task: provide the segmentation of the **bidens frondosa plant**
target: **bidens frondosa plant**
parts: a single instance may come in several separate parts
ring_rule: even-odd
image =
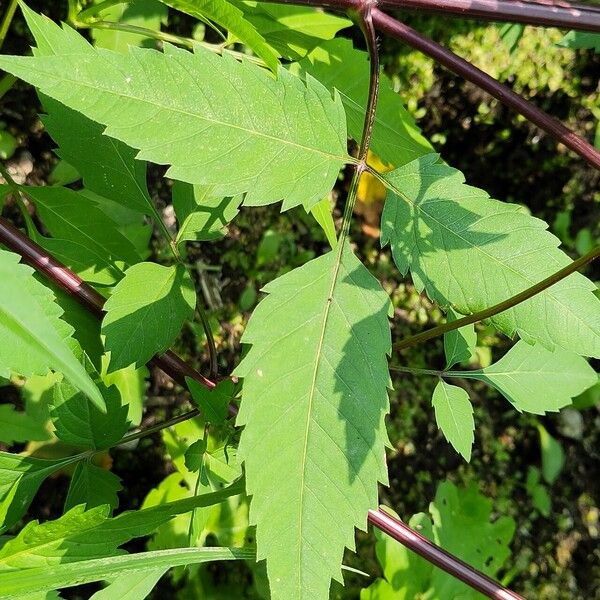
[[[69,19],[73,27],[92,30],[93,45],[69,25],[61,26],[21,5],[36,45],[31,56],[0,56],[0,68],[37,88],[46,113],[40,118],[58,146],[56,154],[76,170],[83,189],[18,185],[5,169],[1,198],[11,195],[22,209],[29,238],[100,292],[99,308],[106,297],[100,333],[84,310],[61,292],[58,297],[14,252],[0,250],[0,376],[46,376],[53,436],[82,451],[54,461],[7,453],[0,454],[0,531],[14,533],[0,547],[0,596],[31,596],[91,581],[110,582],[98,597],[145,597],[168,568],[217,560],[264,560],[272,600],[327,599],[332,578],[342,582],[343,549],[354,547],[355,528],[366,529],[368,511],[378,507],[378,484],[388,484],[386,461],[389,367],[395,344],[405,348],[420,340],[391,340],[389,320],[394,313],[387,293],[354,251],[349,233],[359,182],[366,173],[387,189],[381,224],[381,247],[389,246],[400,277],[410,276],[415,287],[445,312],[448,322],[441,326],[447,362],[444,371],[397,365],[396,370],[440,378],[432,398],[432,414],[446,439],[469,461],[476,427],[468,391],[454,384],[457,378],[477,379],[497,389],[517,410],[540,414],[559,410],[598,380],[585,357],[600,357],[600,304],[594,283],[575,271],[599,254],[597,249],[573,264],[544,223],[519,206],[491,199],[483,190],[468,186],[462,173],[446,164],[422,135],[379,67],[373,16],[375,2],[348,3],[350,15],[363,30],[368,53],[354,48],[350,40],[334,37],[352,21],[315,10],[246,3],[165,0],[164,4],[228,30],[226,43],[211,45],[159,31],[166,7],[153,1],[153,29],[112,21],[106,15],[122,3],[109,1],[82,7],[72,1]],[[248,349],[235,371],[216,385],[216,363],[208,319],[197,297],[185,252],[186,242],[218,240],[241,208],[274,203],[312,213],[328,234],[332,249],[268,283],[241,339]],[[187,385],[205,417],[205,429],[187,429],[188,446],[172,453],[193,476],[194,495],[111,516],[120,486],[117,475],[91,462],[97,453],[143,436],[145,432],[126,433],[140,422],[126,402],[125,372],[138,379],[145,363],[165,352],[199,310],[213,361],[207,379],[188,371]],[[249,498],[249,524],[256,527],[255,547],[235,538],[221,547],[206,547],[201,532],[206,506],[238,507],[244,494]],[[16,529],[44,479],[69,465],[74,469],[62,518]],[[473,323],[481,319],[517,342],[498,362],[480,370],[453,370],[476,352]],[[189,547],[125,554],[118,547],[133,538],[148,535],[178,515],[188,515]],[[167,165],[178,229],[174,237],[155,207],[146,183],[146,162]],[[335,231],[328,197],[343,169],[351,177],[339,232]],[[165,237],[172,256],[161,263],[146,261],[150,220]],[[100,41],[109,30],[127,34],[127,43],[107,50]],[[369,150],[391,168],[380,174],[368,164]],[[137,47],[140,39],[160,41],[161,50]],[[235,40],[244,43],[251,56],[230,47]],[[23,205],[24,198],[35,207],[36,223]],[[444,541],[438,521],[431,533]]]

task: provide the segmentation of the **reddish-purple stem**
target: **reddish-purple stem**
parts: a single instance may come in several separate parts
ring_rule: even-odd
[[[412,28],[377,9],[372,9],[372,15],[373,21],[377,29],[403,41],[414,48],[431,57],[437,62],[466,80],[476,85],[506,105],[524,116],[533,123],[580,156],[596,169],[600,169],[600,152],[586,140],[579,136],[564,125],[483,71],[436,42],[419,33]]]
[[[573,3],[562,0],[535,0],[531,1],[509,0],[379,0],[379,6],[388,9],[412,10],[420,12],[431,12],[454,16],[495,21],[511,22],[549,27],[556,27],[595,32],[600,32],[600,6]]]
[[[22,233],[7,220],[0,216],[0,242],[21,256],[25,262],[29,264],[63,289],[89,311],[100,318],[104,315],[103,307],[105,298],[42,248]],[[151,362],[160,368],[174,380],[183,386],[188,387],[185,380],[188,376],[209,389],[213,389],[216,384],[198,372],[173,352],[169,350],[163,354],[155,356]]]
[[[524,600],[523,597],[507,589],[486,575],[474,569],[470,566],[447,552],[402,522],[381,510],[369,510],[368,519],[370,523],[422,557],[488,597],[497,600]]]

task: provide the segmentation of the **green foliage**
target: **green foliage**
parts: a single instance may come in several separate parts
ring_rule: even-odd
[[[515,523],[510,517],[501,517],[492,521],[492,501],[480,494],[474,485],[461,490],[448,481],[438,485],[435,500],[428,506],[431,517],[422,513],[414,515],[409,521],[409,525],[446,550],[490,576],[495,576],[510,555],[509,545],[515,530]],[[479,593],[453,577],[417,556],[390,537],[377,533],[377,557],[383,568],[385,579],[379,579],[368,588],[361,592],[360,600],[410,600],[420,597],[436,600],[475,600],[481,597]]]
[[[259,57],[263,59],[269,68],[276,74],[279,66],[278,54],[267,42],[250,21],[245,19],[241,10],[226,0],[161,0],[164,4],[198,18],[207,20],[223,27],[234,37],[251,48]]]
[[[480,380],[496,388],[519,410],[537,414],[544,414],[548,412],[555,412],[571,404],[571,399],[593,385],[597,378],[596,374],[586,361],[576,354],[556,348],[552,353],[539,345],[531,346],[521,341],[516,344],[505,356],[494,364],[478,371],[458,372],[458,376]]]
[[[433,393],[432,402],[435,412],[436,423],[452,446],[468,461],[470,461],[473,442],[475,425],[473,415],[473,408],[467,393],[463,388],[448,384],[441,379]]]
[[[596,52],[600,52],[600,35],[596,33],[577,31],[571,31],[564,36],[558,43],[558,45],[575,49],[592,49]]]
[[[111,296],[105,305],[106,314],[102,324],[102,332],[106,337],[105,348],[111,353],[110,362],[110,372],[130,366],[133,362],[138,367],[149,361],[152,356],[167,349],[174,340],[186,320],[192,318],[196,302],[196,297],[190,273],[180,266],[166,267],[152,263],[143,262],[135,265],[126,271],[124,279],[116,285]]]
[[[0,373],[15,372],[27,377],[34,374],[43,375],[51,369],[61,372],[79,389],[100,407],[104,407],[102,396],[73,353],[72,328],[61,320],[62,310],[55,302],[51,291],[35,279],[31,268],[21,264],[17,255],[0,250],[0,281],[2,281],[2,292],[0,302]]]
[[[235,372],[244,378],[244,398],[236,424],[245,426],[238,451],[245,464],[248,493],[253,496],[249,518],[257,527],[257,557],[266,558],[272,598],[326,598],[331,578],[341,580],[340,563],[344,546],[353,548],[353,526],[366,527],[366,510],[377,506],[377,481],[387,481],[383,450],[386,439],[384,417],[388,410],[386,354],[391,350],[388,324],[389,300],[379,284],[353,254],[347,245],[312,261],[265,286],[266,298],[257,306],[242,339],[253,346]],[[284,471],[286,482],[275,495],[269,490]]]
[[[385,175],[384,180],[391,186],[382,217],[382,244],[390,244],[395,262],[404,275],[409,269],[418,291],[425,290],[430,298],[444,307],[452,306],[463,314],[469,314],[494,305],[532,286],[568,264],[571,260],[557,248],[559,240],[546,231],[546,223],[528,215],[521,207],[489,199],[485,191],[465,185],[463,174],[439,162],[438,155],[431,154]],[[496,328],[510,336],[517,334],[528,343],[539,343],[550,349],[557,346],[585,356],[600,356],[600,300],[593,293],[597,287],[582,275],[574,273],[536,296],[489,319]]]
[[[317,79],[330,89],[338,90],[345,109],[349,136],[360,141],[369,84],[368,55],[364,52],[354,49],[350,40],[336,39],[321,45],[304,60],[300,64],[300,68]],[[401,166],[432,151],[432,147],[421,135],[413,119],[404,107],[401,97],[393,91],[392,82],[382,74],[371,149],[385,162],[395,166]]]
[[[404,316],[397,293],[428,294],[405,322],[452,321],[506,300],[570,264],[544,223],[519,206],[491,200],[484,191],[465,185],[464,175],[441,162],[397,94],[398,82],[382,74],[371,147],[360,148],[370,85],[368,55],[335,34],[351,22],[316,9],[233,0],[135,0],[131,2],[69,2],[68,22],[91,31],[92,45],[71,28],[22,8],[37,45],[31,57],[0,56],[0,67],[39,88],[47,115],[41,118],[61,158],[46,186],[19,185],[6,174],[0,200],[11,194],[31,237],[101,292],[106,300],[101,328],[70,296],[43,286],[14,255],[0,250],[0,377],[23,385],[24,406],[0,406],[0,441],[30,443],[0,454],[0,532],[16,527],[45,478],[59,472],[72,475],[61,518],[41,523],[33,520],[0,541],[0,596],[57,597],[52,590],[98,580],[108,584],[92,598],[144,598],[169,569],[180,596],[326,600],[332,579],[340,581],[344,548],[354,549],[355,528],[365,529],[367,511],[378,506],[378,483],[388,483],[385,457],[391,341],[389,315]],[[497,314],[484,326],[459,328],[444,334],[445,370],[396,367],[404,373],[439,377],[431,399],[437,424],[453,447],[469,462],[476,428],[470,394],[479,401],[480,385],[451,386],[447,378],[475,379],[496,388],[520,411],[542,414],[559,410],[598,381],[584,356],[600,357],[600,305],[594,283],[575,273],[525,302]],[[440,485],[429,515],[415,515],[410,523],[443,547],[495,578],[507,559],[515,524],[505,517],[491,521],[491,503],[471,487],[461,491],[448,483]],[[159,379],[153,378],[151,421],[160,411],[175,418],[122,438],[130,426],[142,423],[147,370],[143,365],[176,342],[201,370],[207,358],[220,369],[212,391],[187,376],[186,383],[198,410],[184,416],[156,401]],[[385,537],[376,546],[385,577],[362,592],[361,598],[477,598],[476,593]],[[157,452],[155,443],[140,439],[159,429],[170,467],[163,479],[153,479],[141,509],[111,516],[119,501],[119,468],[111,472],[110,448],[140,445],[140,451]],[[353,248],[351,220],[362,170],[388,190],[380,232],[403,276],[410,271],[416,291],[407,282],[396,286],[388,256],[367,245]],[[531,469],[522,485],[540,514],[550,515],[549,489],[565,465],[562,447],[534,417],[542,449],[541,471]],[[216,587],[203,561],[247,559],[256,590],[245,580]],[[583,253],[594,247],[593,229],[570,233],[568,211],[558,224],[569,247]],[[260,300],[243,333],[243,358],[231,377],[223,369],[238,356],[213,356],[237,340],[245,315]],[[495,332],[521,338],[499,361],[490,365]],[[206,34],[183,15],[170,12],[175,32],[193,31],[194,40],[162,29],[167,22],[166,5],[213,27]],[[205,328],[193,322],[197,294],[190,266],[196,264],[209,315],[198,305]],[[528,42],[518,26],[503,29],[517,61]],[[263,223],[264,206],[280,201],[289,212],[276,223]],[[148,551],[130,555],[121,546],[141,536]],[[166,183],[149,170],[146,161],[168,166]],[[220,301],[220,289],[231,285],[238,307]],[[386,265],[381,286],[365,265]],[[348,190],[339,234],[336,201]],[[398,410],[414,410],[402,395],[408,385],[401,381]],[[420,355],[402,352],[397,358],[420,364]],[[344,165],[356,167],[359,177],[351,181]],[[314,258],[326,239],[333,250]],[[451,372],[458,363],[481,369]],[[228,339],[217,325],[228,318]],[[499,446],[487,433],[477,439]],[[227,417],[240,405],[235,425]],[[370,167],[352,157],[370,156]],[[410,440],[392,440],[398,450]],[[287,231],[297,228],[298,244]]]
[[[312,78],[305,84],[282,69],[276,81],[258,67],[249,63],[239,63],[227,56],[221,57],[199,47],[194,54],[166,45],[165,53],[131,47],[128,55],[98,51],[67,26],[62,30],[50,21],[27,11],[26,16],[41,51],[49,37],[60,51],[52,56],[0,57],[0,67],[38,87],[44,93],[106,126],[106,134],[140,150],[139,158],[171,166],[167,175],[189,183],[212,185],[216,196],[233,196],[247,191],[244,203],[248,205],[266,204],[283,199],[284,209],[301,204],[309,208],[330,191],[340,168],[347,160],[344,114],[339,98],[332,98],[323,86]],[[206,153],[217,156],[227,155],[228,161],[205,161]],[[172,95],[170,81],[176,81],[185,94]],[[244,88],[244,96],[237,94],[240,87]]]

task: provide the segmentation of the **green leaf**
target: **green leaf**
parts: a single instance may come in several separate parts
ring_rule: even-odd
[[[121,260],[129,264],[134,264],[141,260],[132,243],[117,230],[115,224],[100,210],[90,198],[67,188],[44,186],[22,187],[21,190],[34,201],[39,215],[48,230],[54,238],[67,240],[75,245],[85,248],[97,258],[92,266],[107,264],[111,267],[111,261]]]
[[[331,202],[328,197],[323,199],[311,208],[310,212],[313,216],[324,232],[332,249],[336,248],[337,242],[337,237],[332,212]]]
[[[433,393],[432,402],[435,412],[436,423],[450,444],[469,462],[471,457],[471,452],[474,439],[474,433],[475,425],[473,417],[473,408],[467,393],[463,388],[451,385],[440,379]]]
[[[202,20],[206,19],[224,28],[241,42],[253,50],[266,64],[276,74],[279,66],[278,55],[257,30],[251,22],[245,19],[242,11],[238,8],[225,0],[161,0],[164,4]]]
[[[188,377],[186,380],[194,402],[198,405],[202,412],[204,419],[211,424],[220,424],[224,422],[227,416],[229,403],[233,398],[235,385],[230,379],[226,379],[220,382],[213,390],[209,390],[204,386],[193,379]]]
[[[490,577],[495,577],[511,553],[509,546],[515,530],[515,522],[509,517],[492,518],[492,502],[478,492],[474,485],[464,489],[458,488],[449,482],[439,484],[434,502],[430,504],[429,509],[432,519],[421,512],[413,517],[408,523],[447,551]],[[387,586],[381,588],[391,595],[361,595],[361,600],[414,600],[421,597],[430,600],[480,600],[481,594],[449,574],[423,561],[399,543],[388,536],[378,533],[376,549],[378,558],[383,567]]]
[[[87,510],[103,505],[108,505],[113,511],[119,504],[118,493],[122,488],[119,477],[107,470],[98,467],[87,461],[81,461],[77,466],[72,477],[64,507],[65,512],[78,505],[84,505]]]
[[[369,85],[369,66],[367,53],[353,48],[351,41],[346,39],[337,39],[324,43],[299,64],[302,69],[317,79],[328,88],[338,90],[346,112],[347,124],[349,135],[356,140],[361,139]],[[396,166],[401,166],[432,151],[431,145],[420,133],[412,117],[405,108],[401,98],[393,89],[393,84],[385,75],[381,74],[379,97],[374,125],[371,149],[383,162]]]
[[[306,6],[269,5],[261,2],[246,1],[237,3],[247,20],[253,23],[271,46],[282,56],[289,59],[296,60],[304,56],[323,41],[332,39],[338,31],[351,26],[352,22],[348,19],[329,14],[321,10]]]
[[[544,479],[549,485],[553,484],[562,470],[565,462],[565,457],[563,449],[561,445],[555,438],[550,435],[543,425],[538,422],[537,427],[540,437],[540,441],[542,460],[542,474]]]
[[[105,588],[95,593],[89,600],[142,600],[148,596],[167,569],[163,567],[154,569],[145,569],[138,572],[129,572],[126,577],[117,578]]]
[[[596,383],[598,377],[586,360],[576,354],[560,349],[551,352],[539,345],[531,346],[521,340],[501,359],[489,367],[476,371],[454,372],[457,376],[480,380],[494,387],[512,403],[517,410],[538,414],[557,411],[571,403],[571,399]]]
[[[165,53],[132,47],[128,56],[95,49],[66,25],[62,30],[47,19],[25,10],[26,17],[38,43],[43,46],[48,38],[60,44],[61,53],[54,56],[17,57],[0,56],[0,67],[38,87],[45,93],[107,127],[106,134],[140,150],[139,158],[162,164],[172,164],[166,176],[193,184],[213,185],[215,197],[231,197],[246,192],[245,205],[264,205],[283,199],[284,210],[302,203],[308,209],[332,189],[341,167],[347,160],[345,119],[341,101],[311,77],[306,84],[282,68],[276,81],[264,70],[247,62],[239,63],[229,56],[221,57],[199,47],[194,54],[165,44]],[[186,94],[178,93],[173,87],[173,80]]]
[[[430,298],[445,308],[451,305],[460,313],[467,315],[494,305],[534,285],[570,263],[570,259],[557,248],[560,241],[546,230],[546,223],[527,214],[521,207],[489,199],[484,191],[465,185],[462,173],[440,162],[434,153],[383,176],[390,188],[382,217],[382,244],[391,243],[394,260],[403,274],[410,270],[417,289],[426,291]],[[597,287],[582,275],[575,273],[532,298],[489,319],[493,326],[510,336],[517,334],[528,343],[538,342],[548,348],[561,347],[586,356],[600,356],[600,300],[593,293]]]
[[[58,145],[57,155],[77,169],[82,178],[87,189],[106,197],[120,204],[145,214],[152,215],[154,210],[146,185],[146,163],[135,159],[136,151],[117,140],[103,135],[103,127],[81,114],[46,96],[42,100],[44,108],[48,114],[42,117],[42,121],[50,135]]]
[[[475,331],[474,325],[468,325],[444,334],[444,349],[447,362],[445,368],[450,369],[454,364],[470,361],[475,354],[477,342],[477,335]],[[450,308],[447,317],[448,322],[454,321],[462,317]]]
[[[102,379],[107,387],[114,385],[119,391],[122,403],[128,407],[128,419],[132,425],[136,426],[140,424],[142,416],[145,391],[146,387],[146,379],[150,373],[145,366],[137,369],[132,365],[131,366],[111,373],[103,374]]]
[[[111,352],[109,369],[113,371],[127,367],[133,363],[137,366],[145,364],[155,354],[165,351],[171,344],[183,326],[184,321],[193,317],[196,301],[194,286],[189,272],[181,265],[167,267],[153,263],[144,262],[135,265],[126,271],[124,279],[118,283],[104,307],[106,312],[102,325],[102,332],[106,337],[105,349]]]
[[[596,53],[600,52],[600,34],[596,33],[579,31],[569,31],[558,43],[558,45],[575,49],[593,49]]]
[[[127,419],[127,406],[122,406],[118,390],[114,387],[106,388],[102,382],[97,383],[105,398],[106,410],[101,412],[95,405],[90,403],[86,397],[67,382],[62,382],[54,386],[53,403],[51,407],[50,414],[56,430],[55,435],[64,442],[71,445],[88,449],[99,450],[111,447],[123,437],[129,426]]]
[[[146,509],[125,512],[113,518],[108,517],[109,508],[106,504],[87,511],[80,505],[72,509],[58,519],[40,524],[36,521],[31,521],[13,538],[5,543],[0,550],[0,573],[17,569],[24,571],[38,567],[56,567],[61,564],[69,563],[118,554],[117,548],[131,539],[148,535],[159,526],[175,516],[192,510],[199,507],[211,506],[243,491],[243,483],[239,482],[221,490]],[[0,575],[0,590],[5,589]],[[50,463],[50,461],[37,461],[43,463]],[[62,461],[65,463],[73,458]]]
[[[254,558],[254,551],[242,548],[229,548],[210,547],[206,548],[185,548],[123,555],[82,561],[50,567],[40,567],[0,573],[0,599],[14,599],[16,594],[34,593],[52,589],[76,586],[87,583],[121,577],[126,578],[131,572],[136,573],[143,570],[164,570],[181,565],[196,564],[220,560],[234,560],[245,559],[250,560]]]
[[[100,407],[104,406],[102,396],[82,366],[75,357],[70,347],[72,328],[60,319],[62,311],[55,302],[51,291],[33,277],[33,269],[19,263],[19,257],[15,254],[0,250],[0,280],[2,284],[2,293],[0,299],[0,367],[15,371],[26,377],[36,374],[45,375],[49,369],[61,372],[68,378],[71,383],[83,392]]]
[[[0,452],[0,534],[19,521],[26,511],[42,483],[48,476],[75,461],[72,457],[56,460],[46,460],[3,452]],[[0,552],[10,543],[9,541]]]
[[[263,291],[268,295],[254,311],[241,341],[252,346],[235,373],[244,378],[244,393],[236,425],[243,426],[238,456],[244,460],[248,494],[252,495],[250,522],[257,525],[258,561],[266,557],[272,600],[327,598],[331,577],[341,581],[341,562],[344,547],[354,547],[354,526],[365,529],[367,510],[377,506],[377,481],[387,481],[384,448],[387,438],[384,421],[388,408],[387,387],[389,379],[386,358],[391,344],[388,320],[390,302],[383,289],[347,246],[311,261],[268,284]],[[273,481],[279,481],[274,494]]]
[[[240,197],[232,198],[220,198],[212,195],[211,189],[204,186],[194,186],[180,182],[175,182],[173,189],[173,205],[179,224],[179,229],[176,240],[178,244],[184,241],[213,241],[225,237],[227,230],[227,226],[239,212]]]
[[[50,435],[44,423],[32,418],[25,412],[17,411],[12,404],[2,404],[0,407],[0,441],[8,445],[30,441],[45,441],[50,439]]]
[[[546,487],[540,483],[540,472],[536,467],[529,466],[526,482],[526,490],[531,499],[534,506],[543,516],[547,517],[550,515],[552,502],[550,496]]]
[[[128,2],[108,7],[99,13],[103,21],[117,22],[126,25],[144,28],[156,31],[161,29],[161,23],[166,23],[168,10],[159,0],[131,0]],[[157,42],[151,38],[135,33],[110,29],[92,28],[91,34],[96,46],[124,53],[128,51],[129,46],[153,47]],[[95,0],[96,4],[102,0]]]

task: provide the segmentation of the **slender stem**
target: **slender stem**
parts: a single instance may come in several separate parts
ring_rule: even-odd
[[[564,125],[483,71],[436,42],[424,36],[405,24],[391,17],[376,8],[372,12],[372,17],[376,28],[403,41],[412,47],[431,57],[437,62],[466,80],[476,85],[506,105],[519,113],[580,156],[596,169],[600,169],[600,152],[586,140],[579,136]]]
[[[64,290],[87,309],[101,319],[104,314],[103,307],[105,298],[64,265],[16,228],[7,220],[0,216],[0,242],[13,251],[21,255],[24,261]],[[213,389],[217,384],[202,375],[172,351],[168,351],[163,354],[155,356],[151,362],[160,368],[174,380],[182,386],[187,387],[186,378],[191,378],[209,389]]]
[[[0,99],[9,91],[17,80],[16,76],[6,73],[0,80]]]
[[[117,447],[153,434],[162,430],[173,426],[198,416],[200,415],[200,409],[194,409],[183,414],[139,431],[125,436],[112,447]]]
[[[216,346],[214,338],[206,312],[205,308],[202,304],[203,300],[199,299],[197,302],[197,306],[206,338],[209,352],[210,368],[210,375],[211,379],[216,379],[218,375],[218,359]]]
[[[0,25],[0,48],[2,48],[7,34],[11,24],[18,4],[18,0],[11,0],[4,14],[2,21]]]
[[[444,550],[399,520],[380,509],[376,511],[370,510],[368,514],[368,520],[371,524],[392,537],[408,548],[443,570],[490,598],[497,600],[524,600],[521,596],[505,588],[500,584]]]
[[[596,5],[570,2],[563,0],[530,0],[526,1],[518,0],[379,0],[381,8],[390,9],[412,10],[420,12],[433,12],[463,18],[479,19],[573,29],[583,31],[600,32],[600,7]]]
[[[229,49],[223,44],[214,44],[168,33],[128,24],[108,21],[98,21],[89,23],[85,22],[76,21],[72,24],[79,29],[105,29],[126,32],[154,39],[158,41],[170,43],[192,50],[196,47],[200,46],[210,51],[221,55],[225,53],[229,54],[238,60],[246,60],[262,66],[266,66],[263,60],[257,57],[233,50]]]
[[[416,368],[408,367],[396,366],[394,367],[389,367],[389,370],[392,371],[411,374],[416,375],[427,375],[440,377],[447,374],[444,371],[427,369]]]
[[[93,4],[84,10],[80,12],[77,16],[77,20],[80,20],[84,22],[88,21],[89,19],[97,17],[101,12],[113,6],[121,4],[126,4],[128,0],[105,0],[96,4]]]
[[[401,350],[418,344],[464,326],[488,319],[529,299],[569,276],[600,256],[600,245],[587,254],[574,261],[562,269],[536,284],[508,299],[493,306],[463,318],[443,324],[410,337],[394,344],[394,349]]]

